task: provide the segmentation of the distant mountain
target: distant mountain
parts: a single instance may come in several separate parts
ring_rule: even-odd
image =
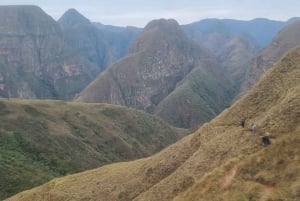
[[[299,80],[300,74],[300,46],[287,54],[275,64],[272,68],[248,93],[218,116],[195,132],[151,157],[124,163],[113,164],[89,171],[56,179],[39,187],[23,192],[6,201],[69,200],[97,200],[101,201],[114,200],[125,201],[129,200],[138,201],[175,201],[245,200],[299,200],[300,166],[299,158],[300,152],[300,84]],[[263,148],[261,136],[266,132],[270,133],[271,144]],[[252,122],[257,124],[257,129],[254,134],[249,128]],[[239,126],[241,118],[246,118],[246,127]]]
[[[244,79],[244,77],[251,64],[251,60],[255,55],[259,49],[269,43],[274,36],[287,22],[283,22],[264,19],[256,19],[249,21],[245,21],[225,19],[206,19],[194,23],[182,26],[187,36],[210,50],[215,55],[219,62],[227,72],[234,84],[235,88],[239,88]]]
[[[114,62],[122,57],[127,53],[128,47],[132,40],[137,36],[140,31],[140,29],[132,27],[122,27],[106,26],[99,23],[92,23],[86,18],[74,9],[69,9],[58,21],[63,31],[64,37],[67,44],[71,46],[77,53],[85,58],[92,63],[98,66],[101,71]]]
[[[184,135],[186,131],[174,128],[164,122],[160,119],[151,115],[132,109],[116,106],[100,104],[87,104],[71,103],[59,101],[35,100],[11,100],[0,100],[0,200],[26,189],[39,185],[55,177],[90,169],[106,164],[119,161],[127,161],[142,157],[148,156],[160,150],[167,145],[176,141]]]
[[[65,44],[61,30],[57,23],[41,9],[35,6],[0,6],[0,97],[4,97],[54,99],[72,99],[74,95],[83,89],[100,71],[96,66],[83,59],[77,54],[67,45]]]
[[[293,22],[284,27],[273,39],[271,43],[259,52],[255,57],[252,62],[251,68],[248,71],[242,86],[241,87],[241,92],[243,93],[250,89],[263,74],[267,70],[287,52],[291,49],[299,45],[300,45],[300,20],[293,20]]]
[[[250,38],[255,44],[259,48],[263,47],[269,43],[272,39],[285,25],[296,19],[292,19],[286,22],[278,21],[271,20],[262,18],[258,18],[250,21],[246,21],[227,19],[205,19],[198,22],[192,23],[193,24],[184,25],[183,28],[189,37],[191,37],[197,41],[205,41],[206,37],[213,33],[222,33],[226,35],[241,35],[245,37]]]
[[[110,67],[103,73],[82,92],[78,96],[76,100],[86,102],[104,102],[114,104],[118,104],[140,109],[153,113],[162,114],[167,114],[161,116],[167,121],[177,126],[189,127],[197,125],[210,119],[229,105],[232,94],[230,91],[231,85],[227,80],[221,68],[207,50],[195,44],[189,39],[185,35],[176,21],[160,19],[152,21],[146,26],[144,30],[132,44],[129,50],[129,54]],[[189,86],[195,96],[195,100],[191,101],[192,96],[184,96],[184,93],[178,93],[172,104],[168,109],[168,112],[156,111],[160,103],[171,93],[177,91],[181,85],[187,82],[187,76],[196,78]],[[191,115],[188,111],[177,108],[183,104],[188,105],[187,102],[193,103],[189,110],[195,110],[195,115]],[[172,121],[169,117],[176,118]]]

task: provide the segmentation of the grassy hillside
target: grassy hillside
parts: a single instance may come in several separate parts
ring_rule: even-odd
[[[266,149],[262,150],[248,158],[237,158],[230,161],[206,175],[195,184],[186,192],[176,198],[175,201],[184,201],[189,200],[200,201],[215,200],[213,201],[234,200],[269,200],[276,201],[282,200],[289,201],[298,200],[300,196],[300,166],[299,162],[300,148],[300,130],[290,133],[275,141],[273,138],[274,144]]]
[[[149,201],[186,200],[226,200],[225,198],[232,200],[296,200],[299,196],[299,170],[300,165],[299,156],[300,116],[300,47],[288,54],[277,63],[270,72],[266,74],[260,82],[250,91],[232,106],[210,122],[204,125],[192,135],[186,137],[155,155],[151,157],[130,162],[113,164],[97,169],[57,179],[37,188],[16,195],[8,200],[114,200],[145,200]],[[272,143],[269,147],[262,147],[260,136],[266,132],[271,133]],[[242,117],[247,117],[245,129],[241,127],[239,123]],[[249,128],[252,122],[257,123],[257,131],[253,133]]]
[[[16,100],[12,99],[8,100],[0,99],[0,200],[21,191],[41,184],[55,177],[77,172],[98,167],[102,165],[118,161],[125,161],[147,156],[156,152],[169,144],[174,142],[180,138],[185,131],[176,129],[168,125],[157,117],[132,109],[116,106],[101,104],[70,103],[61,101]]]

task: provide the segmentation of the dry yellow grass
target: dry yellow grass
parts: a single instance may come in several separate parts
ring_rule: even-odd
[[[291,200],[299,195],[299,163],[300,87],[300,47],[290,52],[274,66],[270,72],[266,74],[254,88],[237,102],[209,123],[204,125],[192,135],[186,137],[155,155],[151,157],[131,162],[114,164],[90,171],[57,179],[37,188],[19,194],[7,200],[12,201],[33,200],[94,200],[113,201],[117,200],[128,201],[132,200],[136,201],[199,200],[264,200],[271,199],[284,200],[283,196],[291,192]],[[259,135],[265,132],[270,132],[272,137],[272,144],[266,148],[262,147]],[[221,184],[228,173],[236,165],[242,163],[237,167],[230,182],[223,188]],[[248,129],[252,122],[257,124],[257,130],[254,134]],[[246,117],[246,128],[242,128],[239,124],[241,117]],[[288,178],[280,178],[281,173]]]

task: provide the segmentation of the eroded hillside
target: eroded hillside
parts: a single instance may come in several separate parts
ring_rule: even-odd
[[[16,195],[8,200],[101,200],[105,201],[122,200],[140,200],[155,201],[160,200],[164,201],[171,200],[224,200],[223,194],[233,200],[250,200],[285,199],[296,200],[299,196],[299,167],[300,103],[300,47],[285,55],[260,81],[254,88],[233,105],[210,122],[204,125],[193,134],[184,138],[175,144],[170,146],[159,153],[151,157],[130,162],[113,164],[97,169],[57,179],[37,188]],[[260,135],[266,132],[271,133],[271,146],[262,148]],[[249,125],[254,122],[257,126],[256,132],[249,131]],[[246,128],[240,126],[240,118],[246,118]],[[236,191],[241,188],[246,191]],[[270,169],[271,165],[275,169]]]
[[[151,21],[134,41],[129,50],[129,54],[111,66],[99,76],[77,96],[76,101],[89,102],[103,102],[113,104],[124,105],[157,114],[172,125],[188,128],[195,127],[211,119],[229,105],[234,95],[234,88],[228,78],[227,73],[223,71],[221,67],[209,51],[196,44],[185,35],[176,21],[172,20],[159,19]],[[181,109],[185,107],[190,109]],[[184,92],[181,90],[185,88]]]

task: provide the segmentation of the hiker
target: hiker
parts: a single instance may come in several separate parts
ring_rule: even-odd
[[[251,131],[254,132],[256,131],[256,126],[253,122],[251,125]]]
[[[271,134],[267,132],[263,135],[265,136],[262,136],[262,146],[266,147],[267,146],[271,144],[269,136]]]
[[[240,123],[242,124],[240,125],[244,128],[245,127],[245,123],[246,119],[244,118],[243,118]]]

